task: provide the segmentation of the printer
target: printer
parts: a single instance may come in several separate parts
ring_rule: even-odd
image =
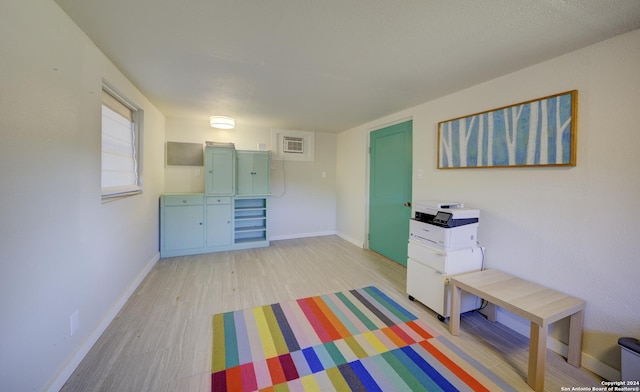
[[[414,215],[410,222],[410,240],[427,245],[434,245],[447,250],[452,250],[475,247],[477,242],[477,229],[479,225],[479,210],[464,208],[463,203],[439,201],[415,201],[414,206]]]
[[[463,203],[442,201],[413,201],[414,208],[410,224],[410,237],[408,243],[407,278],[407,293],[410,299],[416,299],[436,312],[441,321],[449,317],[450,297],[449,276],[483,269],[484,257],[484,248],[477,246],[477,230],[479,223],[479,210],[464,208]],[[477,296],[463,292],[459,298],[462,313],[480,308],[481,302]]]

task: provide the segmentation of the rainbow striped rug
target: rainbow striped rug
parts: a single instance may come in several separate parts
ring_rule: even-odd
[[[511,386],[419,320],[377,288],[372,286],[364,288],[214,315],[213,328],[212,391],[218,391],[475,391],[515,391]]]

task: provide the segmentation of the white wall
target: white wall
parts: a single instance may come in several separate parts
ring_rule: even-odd
[[[330,234],[335,233],[336,199],[336,149],[337,135],[328,133],[315,132],[315,156],[313,162],[282,161],[272,160],[271,171],[271,188],[269,228],[271,240]],[[271,149],[271,129],[264,127],[248,127],[238,123],[233,130],[221,130],[210,128],[207,117],[200,120],[194,119],[167,118],[166,141],[203,143],[207,141],[232,142],[237,150],[257,150],[258,144],[265,144],[267,149]],[[166,192],[176,193],[185,192],[204,192],[204,178],[201,167],[173,166],[166,166]],[[196,170],[200,170],[200,176],[196,175]]]
[[[479,238],[487,250],[487,265],[585,299],[587,303],[583,347],[583,365],[608,378],[619,378],[620,357],[617,339],[623,336],[640,337],[640,304],[638,293],[640,270],[637,247],[640,217],[640,137],[637,114],[640,103],[640,31],[635,31],[572,53],[352,129],[338,135],[338,162],[341,175],[338,180],[338,212],[337,231],[350,238],[365,239],[366,228],[353,222],[362,222],[363,213],[358,206],[366,202],[366,154],[352,154],[353,143],[366,143],[368,131],[399,118],[413,116],[414,169],[413,199],[449,199],[462,201],[481,210]],[[579,90],[578,116],[577,167],[568,168],[526,168],[436,170],[437,122],[570,90]],[[556,341],[566,341],[566,322],[551,331]],[[503,312],[501,320],[519,330],[521,321]],[[420,169],[425,177],[419,181],[414,175]]]
[[[158,196],[164,188],[163,158],[164,118],[134,86],[128,81],[51,0],[3,1],[0,22],[0,231],[0,391],[33,391],[60,387],[139,281],[158,258]],[[144,194],[102,204],[100,192],[101,126],[101,87],[103,78],[143,108],[145,113],[144,170]],[[79,330],[70,337],[70,315],[77,310],[79,314]]]

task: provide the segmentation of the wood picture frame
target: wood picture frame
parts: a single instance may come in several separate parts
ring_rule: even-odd
[[[576,166],[577,106],[578,90],[573,90],[483,112],[439,122],[438,131],[437,169],[474,168],[524,167],[537,166]]]

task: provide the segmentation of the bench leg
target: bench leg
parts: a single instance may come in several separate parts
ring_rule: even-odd
[[[545,360],[546,358],[547,332],[547,326],[541,326],[531,321],[530,334],[530,347],[528,369],[528,383],[536,392],[543,392],[544,388]]]
[[[497,307],[495,304],[488,302],[485,311],[488,320],[492,322],[496,322],[497,318]]]
[[[451,335],[459,335],[460,321],[460,304],[461,290],[455,284],[451,284],[451,293],[450,316],[449,324],[450,330]]]
[[[581,311],[577,312],[570,317],[570,321],[569,338],[567,362],[572,365],[579,368],[581,365],[581,349],[582,337],[583,321],[584,313],[581,309]]]

